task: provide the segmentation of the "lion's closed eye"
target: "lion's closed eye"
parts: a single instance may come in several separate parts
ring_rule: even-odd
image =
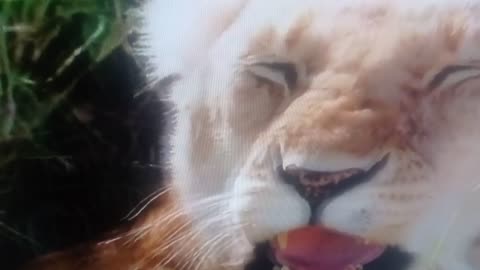
[[[259,61],[246,65],[245,70],[251,75],[261,84],[265,83],[270,84],[273,88],[277,88],[278,90],[283,92],[284,96],[289,96],[292,91],[296,88],[299,79],[299,75],[297,66],[293,63],[285,61]]]
[[[455,88],[459,86],[463,83],[469,80],[474,79],[478,79],[480,76],[480,65],[464,64],[462,65],[450,65],[445,67],[437,73],[435,75],[429,83],[428,85],[428,89],[433,90],[439,88]]]
[[[249,71],[260,79],[265,79],[277,84],[287,89],[293,90],[296,85],[298,78],[297,68],[294,64],[286,62],[271,62],[273,63],[265,62],[260,62],[255,64],[248,67]]]

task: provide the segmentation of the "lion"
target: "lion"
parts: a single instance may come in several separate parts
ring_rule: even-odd
[[[480,202],[477,164],[479,159],[480,109],[480,1],[454,0],[350,0],[336,1],[292,0],[149,0],[144,7],[143,38],[137,50],[147,59],[149,78],[154,82],[172,75],[178,76],[170,89],[159,91],[159,97],[174,105],[171,130],[166,143],[171,147],[164,162],[170,173],[168,187],[157,203],[143,212],[144,216],[118,238],[41,260],[30,269],[169,269],[184,270],[245,269],[254,255],[255,245],[269,243],[274,261],[292,270],[353,269],[374,260],[386,247],[395,246],[411,254],[414,259],[408,270],[480,270],[480,217],[476,210]],[[332,247],[348,252],[348,256],[334,253],[313,239],[329,239]]]

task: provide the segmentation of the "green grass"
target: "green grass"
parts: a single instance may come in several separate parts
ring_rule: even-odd
[[[73,85],[69,85],[64,89],[43,89],[52,81],[61,75],[76,59],[82,52],[88,52],[94,65],[100,61],[125,40],[127,30],[123,14],[126,8],[124,1],[112,0],[1,0],[0,6],[0,144],[19,138],[32,138],[33,132],[65,95]],[[42,82],[37,81],[32,75],[33,70],[21,62],[35,63],[42,55],[51,42],[58,37],[61,27],[71,22],[75,16],[85,16],[79,33],[73,33],[82,41],[77,47],[65,52],[65,57],[52,72],[41,78]],[[0,160],[0,166],[12,157],[1,155]]]

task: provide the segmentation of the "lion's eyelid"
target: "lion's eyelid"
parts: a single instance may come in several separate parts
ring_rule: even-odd
[[[281,72],[284,76],[284,78],[289,89],[290,89],[294,88],[297,82],[298,78],[298,74],[294,65],[290,63],[281,62],[278,62],[274,63],[259,63],[258,65],[267,67],[273,70],[277,70]]]
[[[258,62],[247,66],[247,70],[256,76],[270,81],[274,83],[278,84],[283,87],[286,92],[285,94],[288,95],[291,90],[295,87],[298,78],[298,74],[296,68],[293,64],[286,62]]]
[[[433,90],[439,88],[443,88],[445,89],[453,87],[458,84],[470,78],[474,78],[480,76],[480,66],[472,65],[450,65],[445,67],[437,73],[433,77],[428,84],[428,89]]]

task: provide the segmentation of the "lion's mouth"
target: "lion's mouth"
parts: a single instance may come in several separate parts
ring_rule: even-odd
[[[279,175],[287,183],[293,186],[302,197],[309,203],[312,208],[317,208],[328,203],[329,200],[335,197],[339,196],[343,193],[348,191],[357,186],[365,183],[372,179],[375,175],[385,167],[389,159],[389,154],[387,154],[368,169],[353,168],[337,171],[328,172],[307,170],[307,169],[290,166],[284,169],[279,168]]]
[[[291,270],[348,270],[359,269],[364,265],[369,263],[379,257],[385,251],[385,246],[366,241],[360,238],[344,234],[319,226],[307,226],[278,235],[271,243],[274,260],[278,263],[287,267]]]
[[[328,204],[330,200],[353,188],[370,180],[387,164],[388,154],[370,168],[366,170],[358,169],[351,169],[335,172],[318,172],[295,168],[288,168],[280,174],[296,188],[298,193],[311,205],[312,215],[309,226],[298,228],[276,236],[271,244],[274,260],[278,263],[287,267],[291,270],[349,270],[358,269],[379,257],[384,251],[386,247],[382,245],[365,241],[364,239],[328,229],[318,224],[315,213]]]

